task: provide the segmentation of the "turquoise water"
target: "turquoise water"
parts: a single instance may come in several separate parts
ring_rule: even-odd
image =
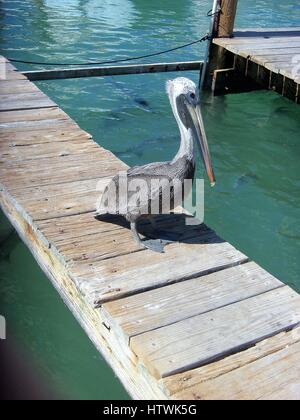
[[[299,241],[300,173],[300,107],[272,92],[256,92],[219,98],[205,97],[203,110],[218,183],[214,189],[206,188],[205,219],[221,235],[250,257],[287,284],[300,291]],[[87,60],[104,60],[151,52],[175,46],[202,36],[208,27],[206,13],[211,7],[211,1],[185,0],[151,0],[85,0],[50,1],[29,0],[25,1],[3,1],[0,17],[0,45],[2,54],[21,59],[43,61],[83,62]],[[25,248],[17,238],[11,237],[1,251],[3,255],[0,264],[1,313],[6,315],[12,339],[18,343],[37,376],[47,385],[49,394],[62,398],[125,398],[126,393],[85,336]],[[165,93],[165,81],[176,74],[157,74],[118,77],[42,82],[38,85],[102,145],[111,150],[130,165],[166,159],[173,156],[178,146],[178,133]],[[300,26],[300,8],[297,1],[260,1],[240,0],[237,21],[239,27],[269,27]],[[202,59],[205,46],[195,46],[158,58],[162,61]],[[187,76],[197,81],[198,72],[189,72]],[[20,70],[32,67],[19,65]],[[203,175],[200,167],[197,175]],[[3,219],[2,230],[6,226]]]

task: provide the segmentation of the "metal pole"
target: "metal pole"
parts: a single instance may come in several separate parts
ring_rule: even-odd
[[[213,5],[209,31],[208,30],[209,40],[207,41],[207,45],[205,54],[204,63],[201,71],[199,87],[200,87],[200,93],[203,89],[203,87],[206,76],[209,59],[210,51],[211,49],[212,39],[214,35],[216,26],[216,22],[218,14],[218,12],[220,9],[220,0],[214,0]]]

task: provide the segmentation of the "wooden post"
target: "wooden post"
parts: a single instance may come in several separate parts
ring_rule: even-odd
[[[220,0],[220,8],[221,10],[217,24],[217,32],[216,36],[219,37],[232,37],[233,33],[236,14],[237,8],[238,0]]]
[[[223,37],[233,37],[234,26],[237,9],[238,0],[218,0],[218,5],[217,9],[219,12],[216,16],[214,21],[212,34],[212,38]],[[214,71],[219,69],[223,69],[227,67],[226,58],[226,51],[223,49],[212,43],[211,44],[209,57],[209,61],[206,74],[206,79],[204,85],[205,89],[211,89],[213,79]]]

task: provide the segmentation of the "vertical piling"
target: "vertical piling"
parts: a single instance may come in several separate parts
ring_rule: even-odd
[[[233,33],[235,20],[236,16],[238,0],[220,0],[219,2],[220,8],[220,12],[218,16],[217,23],[217,30],[216,37],[232,37]]]
[[[215,12],[213,16],[213,23],[212,38],[223,37],[229,38],[233,36],[234,27],[236,15],[237,10],[238,0],[215,0],[218,2],[215,6]],[[204,86],[207,89],[211,89],[212,84],[213,72],[218,69],[226,68],[226,52],[221,48],[211,43],[208,63],[205,77]]]

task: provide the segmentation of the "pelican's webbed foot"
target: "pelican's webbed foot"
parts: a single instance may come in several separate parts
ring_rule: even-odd
[[[164,247],[165,245],[162,240],[158,239],[146,239],[142,241],[141,240],[142,245],[146,248],[158,253],[164,253]]]
[[[167,244],[162,241],[163,240],[157,239],[146,239],[142,240],[139,235],[137,231],[136,224],[137,223],[133,222],[131,224],[131,229],[134,239],[137,243],[141,247],[149,249],[155,252],[162,253],[164,253],[164,246]]]

